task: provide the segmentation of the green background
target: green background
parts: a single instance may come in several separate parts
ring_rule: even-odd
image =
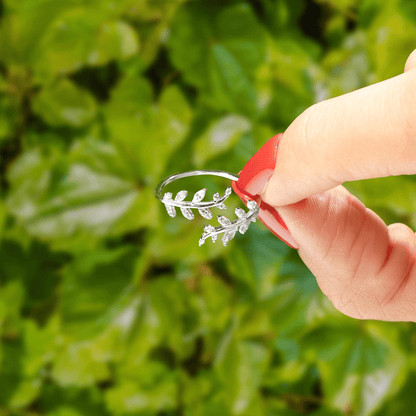
[[[416,46],[416,6],[414,0],[226,0],[3,0],[1,4],[0,51],[0,415],[93,416],[97,415],[176,416],[288,416],[308,414],[315,416],[406,416],[415,414],[416,324],[355,320],[336,311],[293,249],[289,248],[258,223],[224,247],[220,241],[197,246],[206,220],[199,216],[189,222],[180,213],[172,220],[154,196],[154,188],[163,177],[179,171],[194,169],[219,169],[237,173],[264,142],[284,129],[311,104],[402,73],[407,56]],[[345,184],[347,188],[389,223],[402,221],[415,229],[416,180],[409,176],[377,179]],[[185,188],[191,194],[207,186],[209,198],[230,183],[206,176],[168,185],[173,193]],[[223,214],[234,219],[234,209],[242,204],[234,194]]]

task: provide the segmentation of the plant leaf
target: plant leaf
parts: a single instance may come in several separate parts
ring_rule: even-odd
[[[139,250],[131,246],[130,248],[126,246],[115,250],[98,250],[78,256],[76,260],[71,263],[63,270],[61,288],[62,328],[64,333],[80,339],[85,339],[103,330],[106,326],[107,319],[115,316],[123,309],[124,301],[128,299],[133,290],[129,285]]]
[[[88,91],[81,88],[66,78],[59,78],[59,80],[53,83],[48,87],[43,89],[33,100],[33,111],[42,118],[47,123],[52,126],[63,126],[82,127],[90,122],[94,119],[97,113],[97,104],[94,98]]]
[[[226,152],[235,146],[241,138],[250,130],[251,126],[250,120],[244,117],[235,115],[228,115],[211,123],[207,130],[194,142],[193,149],[194,153],[193,158],[194,163],[197,167],[201,167],[206,164],[209,160]],[[231,188],[225,192],[231,193]]]
[[[357,409],[357,414],[366,415],[373,415],[374,411],[400,388],[405,379],[402,375],[407,373],[406,357],[399,344],[394,341],[398,333],[390,326],[378,322],[366,321],[365,325],[352,325],[348,326],[327,324],[310,331],[301,341],[305,350],[313,350],[317,357],[317,363],[322,379],[322,385],[328,401],[331,405],[339,410],[343,410],[343,403],[353,403]],[[333,351],[338,351],[334,355]]]
[[[17,216],[29,234],[41,237],[70,250],[80,250],[81,244],[91,244],[90,239],[121,231],[132,230],[150,223],[154,220],[155,210],[137,216],[137,209],[143,210],[147,206],[152,208],[153,200],[149,201],[152,190],[147,188],[139,192],[132,181],[123,177],[122,158],[113,145],[107,144],[105,149],[107,153],[105,158],[100,152],[104,147],[97,146],[98,140],[75,141],[66,161],[64,155],[54,150],[49,157],[42,153],[39,147],[23,153],[10,171],[11,190],[7,199],[8,209]],[[33,192],[26,191],[33,188]]]

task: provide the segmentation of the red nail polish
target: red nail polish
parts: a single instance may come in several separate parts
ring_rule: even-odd
[[[292,248],[299,249],[298,245],[291,235],[286,225],[277,212],[273,207],[261,200],[261,198],[258,194],[272,175],[275,168],[278,144],[282,136],[282,132],[268,140],[250,160],[246,164],[243,169],[239,173],[239,180],[231,182],[234,190],[243,202],[247,204],[248,200],[254,200],[260,205],[260,209],[258,218],[272,233]]]

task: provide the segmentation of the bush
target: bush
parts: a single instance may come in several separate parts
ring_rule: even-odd
[[[237,172],[266,140],[287,128],[293,119],[314,103],[402,73],[406,58],[415,46],[416,10],[412,0],[242,0],[3,0],[0,34],[0,144],[1,148],[0,253],[0,410],[5,415],[267,416],[405,415],[414,413],[415,325],[356,320],[337,313],[297,254],[259,224],[224,247],[220,242],[197,246],[205,222],[201,217],[191,222],[179,217],[172,220],[154,196],[155,185],[164,177],[180,170],[215,169]],[[388,223],[400,221],[416,228],[413,212],[416,181],[411,177],[394,177],[350,183],[347,187]],[[171,185],[171,190],[223,190],[224,183],[209,176]],[[242,205],[230,196],[230,209]]]

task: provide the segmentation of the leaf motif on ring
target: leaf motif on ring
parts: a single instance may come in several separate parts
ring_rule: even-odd
[[[217,216],[218,221],[222,226],[226,227],[231,225],[231,221],[226,217],[222,215],[218,215],[220,216]]]
[[[181,190],[183,191],[178,192],[175,198],[175,201],[178,202],[183,201],[186,197],[188,193],[186,190]]]
[[[205,196],[207,189],[205,188],[195,193],[195,194],[192,200],[193,203],[196,203],[201,201]]]
[[[233,239],[236,233],[236,230],[234,229],[224,233],[224,234],[222,238],[223,245],[226,246],[229,241]]]
[[[194,215],[190,208],[184,207],[180,207],[180,209],[185,218],[188,218],[186,219],[190,220],[194,219]]]
[[[207,219],[212,219],[213,216],[211,210],[207,208],[201,208],[198,210],[201,216]]]

